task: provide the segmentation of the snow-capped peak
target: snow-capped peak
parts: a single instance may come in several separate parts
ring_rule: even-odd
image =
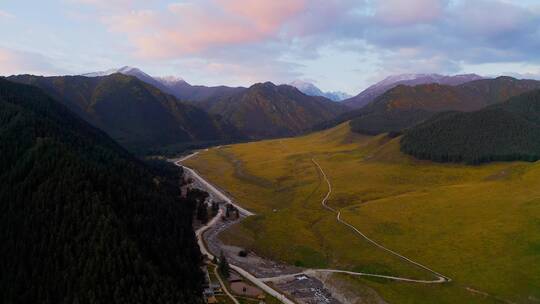
[[[82,74],[82,76],[90,77],[94,77],[107,76],[117,73],[119,73],[127,75],[132,75],[137,74],[146,76],[151,77],[142,71],[140,69],[128,66],[124,66],[120,68],[118,68],[108,69],[108,70]]]
[[[299,90],[305,94],[315,96],[323,96],[324,93],[317,87],[312,83],[306,81],[300,80],[296,80],[288,84],[295,87]]]
[[[185,80],[183,78],[170,75],[172,76],[157,77],[155,78],[159,81],[167,85],[171,85],[180,82],[185,82]]]
[[[391,75],[381,81],[375,84],[375,86],[384,86],[386,85],[404,81],[413,80],[421,78],[425,78],[438,79],[445,77],[445,76],[438,74],[418,74],[409,73],[405,74]]]
[[[335,101],[340,101],[347,98],[352,97],[346,93],[340,92],[324,92],[314,85],[313,83],[301,80],[296,80],[288,84],[291,86],[295,87],[303,93],[307,95],[314,96],[322,96]]]

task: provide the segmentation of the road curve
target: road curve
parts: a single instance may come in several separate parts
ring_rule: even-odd
[[[216,224],[219,219],[223,216],[223,210],[220,208],[217,214],[205,225],[201,227],[195,232],[200,250],[202,254],[208,256],[211,261],[214,257],[209,251],[206,246],[204,242],[203,236],[204,232]],[[238,300],[229,292],[226,286],[217,272],[217,266],[214,271],[226,295],[236,304],[240,304]]]
[[[175,160],[175,164],[182,167],[191,174],[192,177],[196,179],[215,195],[223,201],[232,205],[237,208],[242,215],[249,216],[256,215],[248,210],[247,210],[233,202],[229,197],[224,194],[213,185],[200,176],[195,170],[186,166],[181,164],[184,161],[197,155],[200,152],[195,152],[182,158],[176,161]]]
[[[196,155],[199,152],[195,152],[174,162],[177,166],[180,166],[187,170],[196,179],[215,195],[238,208],[241,214],[248,216],[254,215],[255,214],[235,204],[227,197],[216,188],[205,180],[192,169],[181,164],[181,162],[186,160]],[[249,281],[280,301],[285,304],[295,304],[295,303],[279,292],[269,286],[263,281],[257,278],[247,271],[233,264],[229,264],[230,268],[234,270],[244,277]],[[214,259],[214,255],[209,251],[204,241],[203,233],[217,223],[221,218],[223,214],[223,209],[220,208],[218,214],[209,222],[204,226],[198,229],[196,233],[197,240],[202,254],[207,255],[210,259]]]
[[[345,225],[351,229],[357,234],[375,246],[401,259],[425,270],[435,275],[438,279],[434,280],[419,280],[407,278],[371,274],[359,273],[345,271],[317,270],[319,271],[349,273],[347,274],[381,277],[395,280],[412,282],[423,283],[441,283],[450,282],[451,278],[441,274],[430,268],[400,254],[384,246],[370,238],[355,227],[341,218],[341,212],[327,205],[327,201],[332,193],[332,186],[326,174],[318,162],[312,157],[312,162],[317,166],[328,186],[328,192],[321,202],[322,205],[327,209],[337,214],[337,221]]]

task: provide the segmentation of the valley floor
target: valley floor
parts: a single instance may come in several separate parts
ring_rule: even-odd
[[[201,152],[185,162],[224,190],[245,208],[256,213],[220,235],[223,242],[251,250],[264,257],[305,268],[329,268],[426,280],[436,279],[433,273],[406,261],[376,246],[336,220],[336,215],[320,205],[328,190],[324,177],[312,160],[316,160],[334,187],[326,205],[340,212],[341,218],[384,246],[453,279],[445,284],[424,284],[341,274],[331,275],[333,280],[359,294],[364,300],[371,298],[377,303],[379,297],[369,297],[373,290],[389,303],[539,303],[540,296],[540,164],[515,162],[474,166],[440,164],[415,160],[399,152],[399,138],[361,136],[351,132],[347,123],[336,128],[297,138],[271,140],[220,147]]]

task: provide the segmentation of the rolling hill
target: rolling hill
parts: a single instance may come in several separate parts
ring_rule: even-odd
[[[355,108],[360,108],[367,105],[387,91],[399,85],[413,86],[423,84],[429,84],[433,83],[453,86],[476,80],[482,79],[481,76],[474,74],[467,74],[450,76],[435,74],[401,74],[399,75],[392,75],[377,83],[369,87],[356,96],[350,98],[343,101],[345,105]]]
[[[7,144],[0,145],[0,263],[0,303],[200,303],[203,276],[198,267],[201,258],[191,224],[195,200],[191,194],[186,198],[180,198],[180,170],[170,164],[152,165],[142,163],[130,155],[103,132],[91,126],[37,88],[0,79],[0,141]]]
[[[272,137],[297,135],[319,123],[331,119],[346,111],[345,107],[323,97],[305,95],[293,86],[283,85],[277,86],[269,82],[255,84],[246,90],[228,97],[216,100],[200,102],[196,104],[212,114],[221,116],[224,120],[229,122],[244,134],[254,139]]]
[[[475,164],[493,161],[510,161],[514,160],[533,161],[540,159],[540,91],[536,90],[513,98],[502,104],[497,104],[475,112],[450,112],[442,113],[407,131],[401,141],[401,151],[421,159],[427,159],[442,162],[463,162]]]
[[[171,145],[226,141],[242,137],[235,128],[218,117],[210,115],[197,107],[178,101],[174,96],[164,93],[157,88],[134,77],[117,73],[112,75],[92,77],[74,76],[44,77],[28,75],[22,75],[9,77],[12,81],[38,86],[96,127],[100,128],[130,150],[143,153],[147,151]]]
[[[411,86],[400,85],[388,91],[361,109],[345,114],[342,120],[352,119],[351,125],[355,131],[367,134],[376,134],[388,132],[399,132],[415,125],[427,119],[436,113],[444,111],[475,111],[490,105],[503,102],[510,97],[529,91],[540,88],[540,81],[532,80],[520,80],[509,77],[499,77],[494,79],[482,79],[455,86],[435,84],[428,84],[411,87]]]

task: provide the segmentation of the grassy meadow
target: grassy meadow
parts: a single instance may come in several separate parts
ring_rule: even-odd
[[[453,279],[451,283],[436,285],[397,282],[388,280],[341,276],[344,281],[372,288],[389,303],[496,303],[501,302],[540,303],[540,163],[509,162],[477,166],[442,164],[416,160],[399,152],[399,138],[361,136],[351,132],[348,123],[335,128],[301,137],[271,140],[212,148],[187,161],[189,165],[234,197],[241,205],[257,213],[224,233],[221,237],[227,242],[253,250],[261,255],[295,265],[313,268],[334,268],[419,279],[432,279],[433,275],[382,251],[356,235],[335,220],[335,215],[320,206],[328,188],[311,160],[316,159],[325,171],[334,188],[328,204],[342,211],[343,218],[380,243]]]

